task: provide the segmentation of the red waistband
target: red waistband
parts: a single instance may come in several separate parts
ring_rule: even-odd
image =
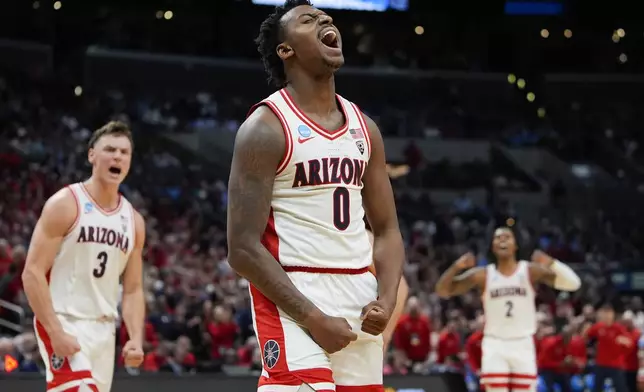
[[[369,272],[369,267],[365,267],[357,269],[343,268],[325,268],[302,266],[282,266],[285,272],[303,272],[307,273],[328,274],[356,275],[363,274]]]

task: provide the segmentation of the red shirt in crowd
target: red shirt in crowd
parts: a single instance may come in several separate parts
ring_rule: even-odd
[[[456,356],[461,352],[461,343],[459,335],[454,332],[444,331],[440,334],[437,349],[437,363],[444,364],[449,357]]]
[[[465,351],[467,355],[467,362],[471,370],[472,371],[477,373],[481,370],[482,353],[482,349],[483,331],[476,331],[470,335],[466,341],[465,346]]]
[[[155,350],[146,354],[144,358],[143,366],[143,370],[150,372],[158,372],[161,367],[167,363],[167,360],[165,356],[159,355]]]
[[[168,364],[168,358],[154,351],[145,355],[143,366],[143,370],[150,372],[158,372],[164,365]],[[180,365],[187,367],[192,368],[196,366],[196,359],[193,353],[186,353],[183,357]],[[177,360],[175,357],[175,361]]]
[[[625,347],[626,352],[625,357],[625,370],[630,371],[639,371],[639,356],[638,358],[639,348],[637,343],[641,337],[641,333],[638,328],[634,328],[630,329],[631,330],[627,329],[632,340],[632,345],[629,347]]]
[[[423,315],[411,316],[408,314],[404,314],[399,321],[394,332],[393,340],[396,347],[404,352],[409,360],[416,362],[424,362],[427,358],[431,349],[430,335],[431,331],[431,326],[429,318]]]
[[[538,365],[539,369],[555,371],[564,373],[580,373],[586,365],[587,355],[585,341],[580,337],[574,335],[566,344],[560,334],[555,336],[549,336],[542,339],[539,345],[538,357]],[[572,359],[572,363],[568,365],[564,365],[564,360],[568,357]]]
[[[596,364],[599,366],[615,368],[624,368],[625,364],[625,358],[628,348],[618,343],[617,340],[619,336],[630,338],[631,335],[623,325],[617,323],[607,324],[602,322],[598,322],[591,326],[586,333],[587,337],[591,339],[596,339]]]
[[[238,332],[238,327],[235,323],[231,321],[232,322],[216,323],[212,322],[208,324],[208,331],[211,337],[212,342],[211,345],[211,355],[213,359],[221,358],[222,354],[221,350],[224,349],[233,348]]]

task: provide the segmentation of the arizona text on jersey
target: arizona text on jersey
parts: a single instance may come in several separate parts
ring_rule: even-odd
[[[125,268],[130,254],[134,246],[135,237],[134,211],[129,202],[121,196],[117,207],[109,211],[104,210],[95,202],[81,183],[68,186],[77,201],[77,216],[74,224],[64,239],[60,251],[56,257],[49,275],[49,284],[55,313],[82,319],[96,319],[104,317],[116,318],[119,293],[119,279]]]
[[[369,160],[371,149],[368,130],[361,113],[356,105],[338,95],[337,100],[346,120],[340,128],[332,132],[318,125],[297,108],[287,91],[283,89],[273,94],[252,108],[251,112],[260,105],[267,105],[280,120],[286,138],[286,152],[278,167],[273,190],[272,206],[263,242],[272,255],[285,267],[317,268],[356,269],[368,267],[372,261],[372,251],[363,220],[364,216],[361,192],[363,185],[362,179]]]
[[[484,331],[485,335],[505,339],[529,337],[535,334],[537,325],[536,316],[535,293],[530,277],[528,261],[520,261],[514,273],[510,276],[505,276],[498,271],[495,265],[488,265],[487,270],[487,279],[483,298],[486,321]]]

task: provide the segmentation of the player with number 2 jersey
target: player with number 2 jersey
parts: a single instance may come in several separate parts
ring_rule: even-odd
[[[463,294],[474,288],[478,288],[482,295],[485,318],[484,336],[482,346],[481,382],[489,392],[506,392],[512,390],[536,391],[537,370],[534,337],[537,325],[534,284],[543,283],[558,290],[575,291],[582,285],[580,279],[573,270],[561,262],[538,250],[533,253],[531,262],[516,259],[517,247],[515,236],[508,227],[500,227],[495,232],[491,248],[497,262],[484,267],[475,267],[476,261],[473,253],[467,253],[457,260],[441,277],[436,287],[437,293],[444,298]]]
[[[94,132],[89,143],[88,159],[92,166],[92,177],[87,181],[70,185],[57,192],[47,201],[34,231],[23,275],[25,292],[35,315],[34,324],[40,352],[46,367],[47,390],[53,392],[78,391],[110,392],[115,360],[115,325],[119,295],[119,281],[123,274],[123,316],[130,338],[123,348],[126,366],[137,367],[143,361],[142,338],[145,310],[142,286],[142,254],[145,232],[143,219],[119,192],[119,186],[129,171],[132,151],[132,138],[129,128],[121,122],[111,122]]]

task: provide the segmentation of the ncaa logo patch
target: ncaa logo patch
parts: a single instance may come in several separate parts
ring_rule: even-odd
[[[91,213],[93,209],[93,204],[89,202],[86,202],[84,206],[84,213],[87,214]]]
[[[265,366],[269,369],[272,369],[277,363],[279,359],[280,353],[280,347],[278,343],[274,340],[269,340],[265,342],[263,349],[263,357]]]
[[[52,354],[50,362],[51,362],[51,366],[53,370],[59,370],[63,367],[65,360],[65,358],[63,357],[58,357],[56,354]]]
[[[308,126],[304,125],[300,125],[298,128],[298,133],[301,137],[306,138],[310,136],[311,136],[312,131],[311,130]]]
[[[358,149],[361,154],[364,154],[365,150],[364,142],[362,141],[356,141],[356,145]]]

